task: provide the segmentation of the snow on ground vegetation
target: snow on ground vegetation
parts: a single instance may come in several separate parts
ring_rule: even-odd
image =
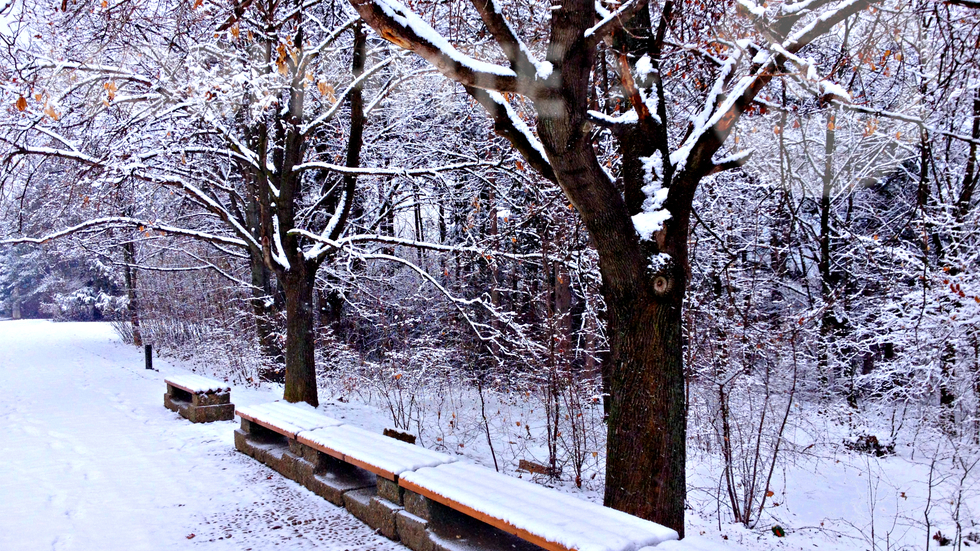
[[[122,344],[110,324],[0,321],[0,420],[5,426],[1,447],[6,481],[0,488],[0,550],[124,548],[135,549],[209,548],[220,549],[405,549],[379,536],[345,512],[234,450],[232,432],[236,422],[191,425],[162,406],[163,376],[193,371],[221,379],[222,361],[156,359],[157,372],[143,370],[142,351]],[[734,522],[725,483],[723,454],[702,438],[696,413],[692,414],[689,449],[687,539],[662,545],[663,549],[829,550],[942,549],[947,539],[980,549],[980,495],[977,446],[968,438],[955,438],[917,422],[909,409],[863,411],[859,422],[854,411],[802,400],[792,410],[768,490],[772,493],[751,529]],[[429,373],[430,383],[406,373],[390,378],[401,386],[386,386],[341,370],[321,383],[321,412],[373,432],[392,426],[417,433],[421,445],[549,486],[593,502],[602,502],[602,406],[582,408],[590,438],[581,439],[581,476],[567,465],[557,478],[517,471],[520,459],[546,462],[545,413],[525,390],[484,389],[482,399],[476,391]],[[236,384],[231,399],[241,407],[281,398],[281,386]],[[736,491],[745,491],[742,474],[755,468],[750,460],[734,468]],[[872,434],[882,456],[853,449],[867,446]]]

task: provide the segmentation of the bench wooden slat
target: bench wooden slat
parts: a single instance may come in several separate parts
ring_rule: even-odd
[[[676,532],[660,525],[559,492],[478,466],[464,463],[453,463],[404,473],[399,480],[399,485],[552,551],[631,551],[677,538]]]
[[[402,477],[399,481],[399,486],[433,500],[452,509],[504,531],[550,551],[574,551],[511,524],[503,520],[491,516],[448,497],[406,480]]]
[[[453,457],[364,430],[350,425],[343,425],[298,433],[298,442],[369,471],[388,480],[397,481],[398,476],[403,472],[426,466],[433,466],[455,461]]]
[[[320,428],[341,425],[341,421],[332,418],[289,403],[281,402],[273,402],[252,406],[241,407],[236,410],[236,415],[294,440],[301,431],[308,431]]]

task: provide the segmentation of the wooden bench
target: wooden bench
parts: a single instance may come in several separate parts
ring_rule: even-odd
[[[679,538],[675,531],[655,523],[612,509],[576,498],[567,494],[471,464],[456,462],[402,473],[398,484],[404,489],[436,502],[550,551],[633,551]]]
[[[312,410],[284,402],[273,402],[264,404],[236,408],[235,413],[242,419],[261,426],[271,431],[293,439],[302,431],[310,431],[324,427],[329,427],[341,425],[341,421],[329,417]]]
[[[678,538],[675,531],[650,522],[472,464],[459,462],[453,456],[429,450],[350,425],[296,405],[278,402],[239,409],[243,427],[235,432],[236,447],[348,511],[391,539],[399,540],[414,551],[457,551],[463,547],[495,551],[632,551]]]
[[[298,438],[299,442],[335,458],[373,473],[378,476],[397,483],[400,474],[423,467],[430,467],[456,461],[453,457],[350,425],[341,425],[301,433]]]
[[[166,378],[167,391],[164,397],[164,406],[191,421],[197,423],[234,419],[235,406],[230,402],[230,385],[194,374],[172,375]]]
[[[317,412],[308,406],[279,402],[239,408],[236,413],[241,419],[241,428],[235,431],[235,441],[236,449],[254,458],[338,506],[345,506],[345,493],[377,486],[376,475],[300,443],[297,437],[317,430],[340,426],[342,422]]]

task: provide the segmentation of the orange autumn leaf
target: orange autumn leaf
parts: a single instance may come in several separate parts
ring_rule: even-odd
[[[21,95],[15,103],[16,108],[20,111],[22,112],[26,110],[28,104],[27,103],[27,99]]]

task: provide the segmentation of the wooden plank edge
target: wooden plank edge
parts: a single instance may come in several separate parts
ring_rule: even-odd
[[[324,453],[341,461],[345,461],[344,455],[340,452],[320,443],[308,438],[302,433],[306,431],[301,431],[296,438],[300,443],[320,452]]]
[[[364,461],[345,455],[344,460],[353,465],[373,473],[377,475],[392,481],[397,482],[397,476],[391,472]]]
[[[507,521],[489,515],[407,480],[400,479],[398,483],[402,487],[431,499],[471,517],[481,521],[550,551],[578,551],[574,548],[569,548],[517,527]]]
[[[266,428],[272,431],[292,439],[296,439],[298,431],[290,431],[274,425],[255,416],[247,414],[236,408],[235,414],[242,418]]]

